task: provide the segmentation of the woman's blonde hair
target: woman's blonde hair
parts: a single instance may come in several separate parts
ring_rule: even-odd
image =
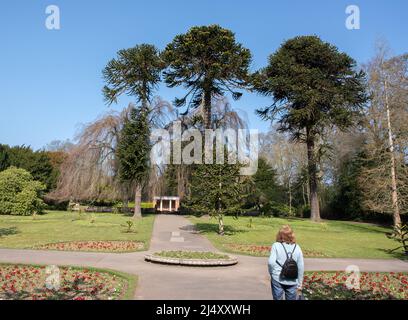
[[[277,234],[276,239],[277,242],[283,242],[291,244],[296,243],[296,241],[294,233],[292,229],[289,225],[283,225]]]

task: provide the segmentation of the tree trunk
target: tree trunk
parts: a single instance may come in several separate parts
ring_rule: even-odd
[[[140,183],[138,183],[136,184],[135,193],[135,202],[134,213],[133,218],[142,218],[141,211],[141,197],[142,187]]]
[[[223,216],[221,215],[220,214],[218,218],[219,224],[219,235],[224,236],[225,232],[224,229]]]
[[[320,212],[318,196],[317,166],[315,155],[315,138],[310,132],[307,128],[307,136],[306,141],[307,145],[308,167],[309,182],[310,194],[311,220],[316,221],[320,221]]]
[[[206,90],[204,93],[204,108],[203,112],[204,124],[205,129],[211,129],[212,125],[212,119],[211,100],[212,94],[210,90]]]
[[[302,181],[302,195],[304,206],[306,206],[308,204],[306,198],[305,193],[306,193],[305,189],[305,185]]]
[[[128,187],[124,185],[122,185],[121,190],[123,198],[122,199],[123,204],[121,209],[124,210],[126,210],[127,209],[129,204],[128,193]],[[125,212],[127,211],[123,211],[121,212]]]
[[[396,178],[396,169],[394,149],[394,144],[392,132],[390,113],[388,97],[388,91],[387,93],[388,87],[386,79],[384,83],[387,117],[388,134],[390,150],[391,166],[391,174],[392,192],[392,196],[393,218],[394,226],[397,226],[401,224],[400,211],[399,207],[398,194]]]
[[[290,178],[288,184],[289,200],[289,215],[292,216],[292,194],[291,181]]]

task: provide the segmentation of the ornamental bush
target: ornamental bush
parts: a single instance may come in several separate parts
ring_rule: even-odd
[[[43,183],[34,180],[32,176],[28,171],[18,168],[12,167],[4,171],[0,172],[0,214],[25,215],[30,215],[36,213],[40,213],[44,208],[44,203],[40,197],[41,193],[47,188]]]

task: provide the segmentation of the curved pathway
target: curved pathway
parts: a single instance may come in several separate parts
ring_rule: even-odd
[[[196,300],[211,299],[239,299],[243,300],[260,299],[271,299],[271,295],[267,267],[267,258],[262,258],[238,255],[239,262],[236,266],[204,268],[175,266],[167,266],[145,262],[144,258],[145,252],[125,253],[121,254],[109,253],[97,253],[7,249],[0,249],[0,262],[11,263],[23,263],[85,266],[112,269],[138,275],[139,281],[135,295],[135,299],[192,299]],[[184,250],[217,251],[207,239],[196,233],[190,222],[185,217],[169,215],[158,215],[155,220],[149,253],[164,250]],[[314,259],[305,259],[305,269],[309,271],[316,270],[344,270],[349,265],[358,265],[361,271],[375,271],[394,272],[403,271],[408,272],[408,262],[397,260],[343,259]]]

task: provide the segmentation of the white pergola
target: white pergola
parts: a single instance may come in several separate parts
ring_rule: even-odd
[[[180,198],[175,196],[157,196],[155,197],[154,198],[154,206],[158,212],[177,212],[179,209],[180,202]]]

